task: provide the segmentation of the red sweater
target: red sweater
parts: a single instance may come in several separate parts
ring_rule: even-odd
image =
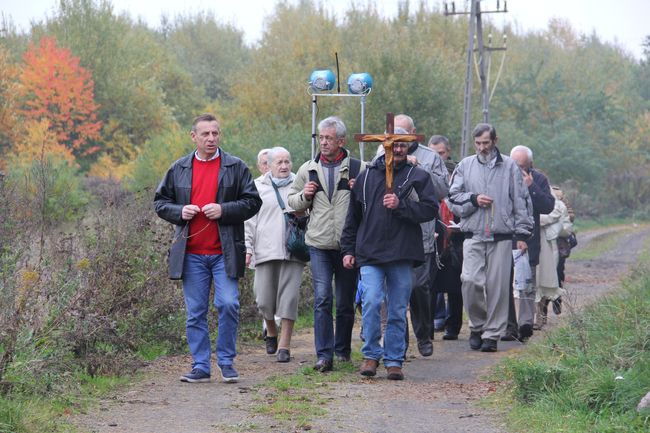
[[[192,174],[192,186],[190,199],[190,203],[196,205],[201,208],[207,204],[216,202],[218,183],[218,176],[220,168],[221,160],[220,156],[210,161],[200,161],[195,157],[193,161]],[[190,222],[186,250],[187,253],[205,255],[222,254],[222,250],[217,221],[208,219],[202,211],[194,217]]]

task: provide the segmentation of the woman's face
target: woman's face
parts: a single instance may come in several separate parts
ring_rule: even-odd
[[[285,178],[289,176],[291,172],[292,167],[292,163],[288,152],[278,152],[273,156],[273,160],[270,163],[270,169],[273,177],[278,178]]]

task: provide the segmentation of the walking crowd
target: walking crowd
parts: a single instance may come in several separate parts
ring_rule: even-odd
[[[458,340],[465,308],[470,329],[469,348],[494,353],[500,340],[525,341],[546,324],[549,306],[556,315],[562,312],[565,261],[575,243],[573,213],[560,188],[550,186],[548,177],[533,166],[533,152],[525,146],[515,146],[508,156],[500,153],[495,127],[481,122],[472,132],[475,153],[454,164],[448,138],[434,134],[426,145],[413,141],[417,129],[412,118],[403,114],[394,117],[395,138],[387,149],[380,145],[374,160],[366,162],[353,158],[347,149],[347,131],[343,120],[333,115],[318,123],[319,154],[302,164],[294,174],[290,151],[280,146],[260,151],[257,163],[261,175],[255,180],[244,162],[220,149],[221,127],[216,117],[205,113],[194,120],[189,136],[197,148],[172,164],[155,191],[154,206],[157,215],[174,225],[175,231],[168,257],[169,278],[181,280],[187,313],[186,334],[192,358],[192,370],[181,376],[181,382],[210,382],[212,348],[207,321],[211,288],[214,284],[213,303],[218,313],[217,366],[224,382],[235,382],[240,378],[234,364],[239,320],[238,280],[247,266],[255,269],[253,286],[257,308],[262,316],[267,354],[275,354],[278,362],[291,362],[291,339],[297,314],[301,279],[307,261],[311,270],[314,304],[315,371],[331,371],[335,363],[350,362],[356,298],[362,324],[361,375],[373,377],[382,362],[389,380],[402,380],[405,355],[409,345],[409,316],[420,356],[432,356],[434,332],[444,331],[443,340]],[[307,221],[304,242],[309,253],[301,254],[286,244],[292,224]]]

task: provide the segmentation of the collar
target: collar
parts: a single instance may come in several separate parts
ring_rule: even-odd
[[[204,162],[212,161],[220,156],[220,148],[217,148],[217,149],[214,155],[208,159],[204,159],[199,156],[198,154],[198,150],[194,152],[194,157],[198,160]]]
[[[335,161],[331,162],[330,162],[325,159],[321,159],[321,153],[319,152],[316,156],[314,160],[314,162],[319,163],[334,164],[338,162],[340,162],[348,156],[348,152],[345,148],[341,148],[341,152]]]

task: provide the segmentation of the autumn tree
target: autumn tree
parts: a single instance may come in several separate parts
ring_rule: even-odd
[[[0,46],[0,155],[4,154],[9,145],[13,142],[16,134],[16,126],[18,123],[16,115],[16,102],[15,97],[18,78],[18,71],[16,65],[9,59],[9,52]],[[0,161],[0,170],[3,164]]]
[[[96,120],[98,107],[93,98],[93,81],[90,72],[79,65],[79,60],[67,49],[58,47],[55,38],[43,37],[38,45],[31,44],[23,56],[24,64],[20,78],[19,95],[22,100],[22,105],[18,112],[29,120],[45,120],[49,121],[49,129],[55,133],[57,141],[67,147],[77,158],[89,155],[99,150],[92,141],[98,139],[102,123]]]

